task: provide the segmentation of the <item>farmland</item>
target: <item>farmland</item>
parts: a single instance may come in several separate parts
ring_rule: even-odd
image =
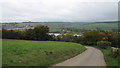
[[[2,40],[3,54],[3,66],[47,66],[58,63],[59,62],[63,61],[67,59],[77,55],[81,53],[87,49],[85,47],[81,45],[76,43],[64,42],[48,41],[32,41],[28,40],[30,41],[26,40],[14,40],[4,39]]]
[[[90,30],[98,30],[96,29],[105,30],[111,30],[115,32],[118,30],[118,23],[116,22],[108,23],[104,22],[96,23],[95,22],[91,23],[79,22],[25,22],[21,23],[18,23],[7,26],[2,26],[6,28],[6,27],[9,28],[7,27],[11,28],[9,27],[16,28],[31,28],[35,26],[42,25],[49,26],[50,28],[50,32],[54,32],[58,33],[62,32],[67,33],[80,33]]]

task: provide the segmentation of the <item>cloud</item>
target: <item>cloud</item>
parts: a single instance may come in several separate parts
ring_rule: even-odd
[[[73,21],[77,22],[86,21],[102,21],[113,20],[117,20],[118,10],[118,3],[117,5],[118,0],[90,0],[92,1],[86,0],[2,0],[0,4],[1,4],[2,17],[2,21],[4,22],[9,21],[7,22],[14,21]]]

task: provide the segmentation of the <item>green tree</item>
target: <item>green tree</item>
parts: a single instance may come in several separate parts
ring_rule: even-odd
[[[91,31],[85,32],[83,34],[83,39],[85,40],[83,40],[85,44],[90,45],[96,45],[97,41],[100,41],[101,40],[101,36],[99,34],[99,32],[98,32],[94,30],[95,31]]]
[[[33,36],[35,40],[48,40],[48,34],[47,34],[49,31],[49,27],[47,26],[38,26],[34,28],[32,32],[33,32]]]
[[[111,31],[107,31],[108,42],[109,41],[112,43],[111,46],[116,47],[118,47],[119,43],[119,34],[116,33]]]

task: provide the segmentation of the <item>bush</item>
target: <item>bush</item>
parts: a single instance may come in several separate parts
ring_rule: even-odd
[[[75,43],[79,43],[83,44],[83,37],[81,36],[75,36],[74,41]]]
[[[120,56],[120,48],[111,47],[111,55],[114,59],[115,58]]]
[[[116,32],[108,31],[106,33],[108,38],[108,42],[109,40],[111,42],[111,46],[114,47],[120,47],[118,46],[119,44],[120,39],[119,41],[120,34],[114,33]]]
[[[21,35],[19,30],[8,30],[2,29],[2,38],[5,39],[21,39],[19,38],[23,35]]]
[[[98,43],[97,41],[97,46],[103,49],[104,49],[108,48],[111,44],[111,42],[107,41],[99,41]]]
[[[57,36],[56,39],[57,41],[61,41],[70,42],[74,42],[75,36],[74,36],[71,34],[61,34]]]

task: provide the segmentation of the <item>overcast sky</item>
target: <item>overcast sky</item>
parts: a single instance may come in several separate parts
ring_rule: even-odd
[[[0,16],[3,15],[0,18],[0,21],[5,22],[13,22],[32,21],[44,22],[53,21],[59,21],[67,22],[65,21],[74,22],[87,22],[104,21],[111,21],[118,20],[118,1],[120,0],[1,0],[0,3],[1,4],[0,11]]]

